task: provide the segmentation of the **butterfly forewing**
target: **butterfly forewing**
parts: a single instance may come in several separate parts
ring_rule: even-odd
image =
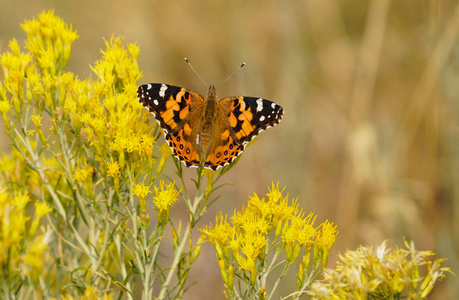
[[[222,107],[229,108],[228,117],[228,121],[235,136],[235,141],[240,144],[245,144],[250,141],[261,132],[270,127],[277,125],[281,120],[283,116],[283,110],[281,106],[271,101],[264,99],[252,97],[230,97],[222,99],[219,104]]]
[[[177,86],[154,83],[140,86],[137,91],[137,96],[141,104],[154,115],[156,119],[160,124],[161,128],[168,133],[176,132],[181,129],[183,125],[187,120],[192,110],[199,110],[204,100],[199,94]]]

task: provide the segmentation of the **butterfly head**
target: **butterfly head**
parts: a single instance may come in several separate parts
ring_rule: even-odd
[[[214,84],[210,85],[206,95],[207,95],[208,98],[213,97],[215,97],[216,99],[217,94],[215,86],[213,85]]]

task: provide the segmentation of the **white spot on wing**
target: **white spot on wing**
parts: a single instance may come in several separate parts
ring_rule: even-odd
[[[265,116],[262,115],[259,119],[260,122],[261,120],[261,122],[265,120]]]
[[[149,83],[147,86],[147,89],[151,89],[152,87],[151,83],[150,85]]]
[[[276,104],[274,103],[272,103],[271,106],[274,110],[276,108]]]
[[[256,100],[257,104],[257,108],[256,111],[259,112],[263,110],[263,100],[260,98]]]
[[[160,97],[164,98],[165,94],[165,92],[167,89],[168,88],[167,85],[163,84],[162,84],[160,89],[159,94]]]
[[[154,105],[157,106],[159,105],[159,103],[157,99],[156,98],[153,102]]]

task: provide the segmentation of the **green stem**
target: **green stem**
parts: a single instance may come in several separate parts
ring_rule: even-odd
[[[49,183],[46,175],[43,171],[43,167],[39,163],[39,157],[35,152],[30,144],[28,139],[24,139],[21,135],[19,131],[15,128],[15,135],[19,138],[21,142],[26,148],[30,155],[31,159],[29,159],[27,155],[17,146],[16,147],[22,155],[26,161],[39,175],[43,182],[43,183],[50,194],[52,198],[56,208],[59,213],[64,220],[67,221],[67,218],[65,210],[62,205],[58,197],[53,188]],[[12,137],[13,143],[17,145],[16,140]]]
[[[164,299],[168,290],[169,285],[180,261],[182,253],[184,252],[184,248],[188,240],[191,235],[191,231],[193,227],[193,221],[200,203],[204,195],[199,195],[201,183],[202,173],[198,171],[198,178],[196,186],[197,190],[195,194],[200,196],[195,196],[194,202],[190,208],[189,206],[189,210],[190,219],[182,237],[181,241],[175,253],[173,261],[166,279],[163,283],[158,299]],[[179,176],[181,179],[183,187],[185,184],[183,180],[183,176]],[[191,201],[185,201],[189,203]]]

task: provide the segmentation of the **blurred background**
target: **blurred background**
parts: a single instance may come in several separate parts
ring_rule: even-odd
[[[338,253],[364,245],[376,245],[387,239],[390,246],[403,246],[403,237],[414,242],[419,250],[432,250],[448,260],[444,263],[459,275],[459,142],[458,138],[459,86],[459,5],[457,0],[416,1],[412,0],[267,1],[214,1],[210,0],[158,1],[119,1],[0,0],[0,52],[6,51],[9,39],[25,40],[20,24],[39,15],[43,10],[54,9],[56,14],[76,29],[80,37],[74,44],[68,69],[82,78],[93,76],[89,66],[101,57],[105,37],[123,36],[126,42],[139,44],[141,50],[139,64],[144,76],[138,83],[160,82],[178,85],[205,94],[206,88],[183,60],[187,57],[207,83],[219,84],[243,62],[248,63],[240,72],[218,90],[220,97],[241,95],[265,98],[279,103],[285,110],[284,119],[278,126],[261,134],[261,139],[246,149],[239,162],[222,180],[233,183],[220,190],[221,198],[209,211],[201,226],[213,222],[218,210],[229,214],[247,204],[249,194],[264,195],[271,183],[279,181],[293,199],[298,197],[301,209],[318,213],[317,223],[327,219],[337,224],[340,234],[330,256],[329,266],[334,267]],[[207,244],[189,281],[200,280],[186,295],[185,299],[223,299],[223,289],[213,249]],[[456,277],[450,275],[434,289],[431,299],[459,299],[459,288]],[[7,152],[9,147],[4,128],[0,132],[0,149]],[[178,212],[172,217],[186,219],[186,214]],[[195,177],[195,169],[187,171],[187,176]]]

